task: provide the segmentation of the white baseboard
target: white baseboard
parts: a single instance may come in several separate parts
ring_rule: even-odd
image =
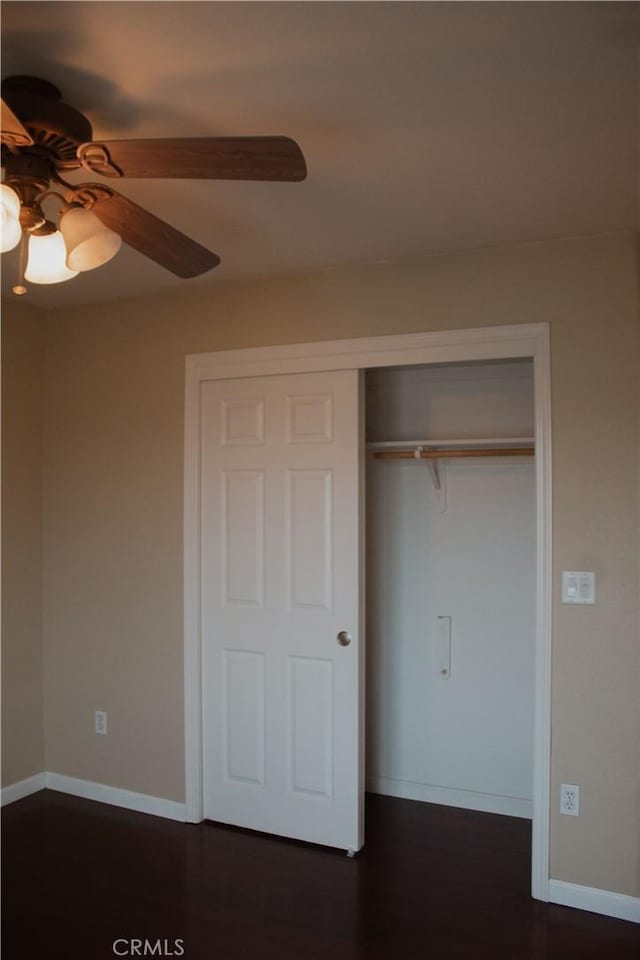
[[[185,804],[99,783],[84,780],[56,773],[46,772],[45,777],[46,788],[56,791],[128,809],[178,821],[185,822]]]
[[[2,788],[0,803],[4,806],[43,789],[48,789],[92,800],[178,821],[185,822],[185,804],[85,780],[50,772],[43,772],[19,782]]]
[[[366,788],[369,792],[406,799],[416,800],[455,807],[528,819],[532,819],[532,801],[528,800],[431,785],[418,782],[386,777],[368,777],[366,783]]]
[[[38,773],[30,777],[2,788],[1,793],[1,806],[4,806],[46,788],[46,777],[45,773]]]
[[[6,805],[44,789],[48,789],[181,822],[186,822],[185,804],[51,772],[37,774],[1,789],[1,806]],[[380,794],[526,818],[531,818],[529,801],[421,784],[409,781],[378,777],[367,779],[367,790]],[[633,922],[640,923],[640,898],[563,881],[549,879],[549,902]]]
[[[637,923],[640,923],[640,898],[563,881],[550,879],[549,884],[549,898],[550,902]]]

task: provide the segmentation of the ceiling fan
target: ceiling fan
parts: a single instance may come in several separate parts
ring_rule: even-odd
[[[62,175],[80,168],[111,180],[125,177],[278,181],[300,181],[306,177],[306,163],[297,142],[283,136],[193,138],[93,141],[91,124],[82,113],[62,102],[60,90],[46,80],[18,75],[2,81],[1,160],[5,173],[1,188],[2,252],[14,248],[23,237],[20,278],[13,292],[25,294],[24,278],[35,283],[58,283],[107,262],[119,250],[121,240],[181,278],[197,277],[218,265],[221,258],[113,189],[107,182],[68,183]],[[52,195],[62,202],[59,229],[43,212],[41,203]],[[51,186],[63,187],[64,196]]]

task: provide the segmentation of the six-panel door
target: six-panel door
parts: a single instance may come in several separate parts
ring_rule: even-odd
[[[204,382],[202,386],[201,563],[202,584],[204,809],[206,818],[296,838],[354,850],[361,846],[360,800],[359,619],[358,374],[357,370]],[[341,630],[351,635],[346,646],[337,641]]]

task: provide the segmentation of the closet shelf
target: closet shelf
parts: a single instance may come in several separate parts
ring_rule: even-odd
[[[440,489],[441,484],[438,469],[438,460],[465,458],[500,457],[516,456],[523,457],[535,457],[535,437],[521,437],[519,438],[498,438],[439,440],[392,441],[367,443],[367,448],[372,451],[375,459],[407,459],[426,460],[436,489]]]

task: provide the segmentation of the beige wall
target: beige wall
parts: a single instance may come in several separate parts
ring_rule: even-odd
[[[181,288],[178,294],[55,312],[50,315],[46,383],[45,552],[46,752],[49,769],[177,800],[183,799],[182,604],[182,500],[184,354],[253,345],[497,324],[550,321],[552,350],[554,493],[554,596],[552,874],[555,878],[640,895],[638,809],[640,669],[638,618],[638,467],[637,270],[635,237],[619,235],[481,251],[336,270],[309,275]],[[561,568],[594,569],[598,574],[596,607],[560,607],[557,586]],[[581,817],[557,817],[559,781],[581,784]],[[93,709],[109,710],[109,736],[92,735]]]
[[[44,770],[43,734],[42,559],[42,499],[44,312],[21,304],[8,304],[3,307],[2,326],[2,785],[14,783]]]

